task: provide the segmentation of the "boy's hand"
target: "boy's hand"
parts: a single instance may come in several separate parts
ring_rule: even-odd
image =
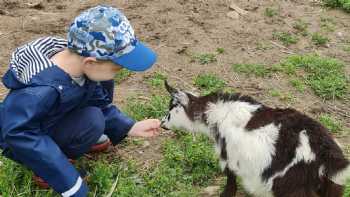
[[[142,121],[136,122],[130,130],[128,134],[129,136],[140,137],[151,137],[159,135],[160,125],[161,124],[160,120],[156,119],[147,119]]]

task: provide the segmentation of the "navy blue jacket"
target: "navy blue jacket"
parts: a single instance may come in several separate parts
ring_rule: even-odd
[[[126,135],[134,123],[134,121],[119,111],[116,107],[112,105],[114,82],[110,81],[98,83],[88,80],[85,82],[84,86],[80,86],[74,82],[70,76],[49,60],[52,56],[66,47],[66,40],[49,37],[39,39],[16,49],[12,56],[9,69],[4,75],[2,80],[4,84],[10,91],[3,103],[0,113],[0,124],[1,128],[0,137],[0,147],[3,151],[4,155],[27,166],[36,174],[45,179],[54,190],[62,194],[62,196],[86,196],[88,189],[77,171],[53,140],[47,135],[49,131],[50,126],[57,124],[59,119],[65,116],[72,110],[87,106],[95,106],[100,107],[106,118],[114,121],[109,121],[109,125],[106,125],[106,133],[114,144],[120,142]]]

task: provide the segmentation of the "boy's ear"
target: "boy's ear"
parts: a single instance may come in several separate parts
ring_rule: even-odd
[[[83,62],[83,64],[88,66],[95,65],[97,63],[97,59],[94,57],[84,57]]]

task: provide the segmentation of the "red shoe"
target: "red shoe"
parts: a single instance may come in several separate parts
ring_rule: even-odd
[[[32,178],[34,182],[39,188],[44,189],[49,189],[49,187],[48,183],[43,180],[43,179],[38,176],[37,177],[34,173],[32,177]]]
[[[95,145],[92,146],[89,152],[90,153],[97,153],[106,151],[111,144],[110,140],[109,139],[106,135],[103,134]]]

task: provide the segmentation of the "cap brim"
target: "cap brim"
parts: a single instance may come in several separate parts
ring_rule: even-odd
[[[129,70],[134,71],[144,71],[150,68],[156,62],[157,58],[157,56],[155,52],[146,46],[142,43],[138,41],[134,49],[130,52],[126,54],[119,57],[111,57],[111,60],[115,63]]]

